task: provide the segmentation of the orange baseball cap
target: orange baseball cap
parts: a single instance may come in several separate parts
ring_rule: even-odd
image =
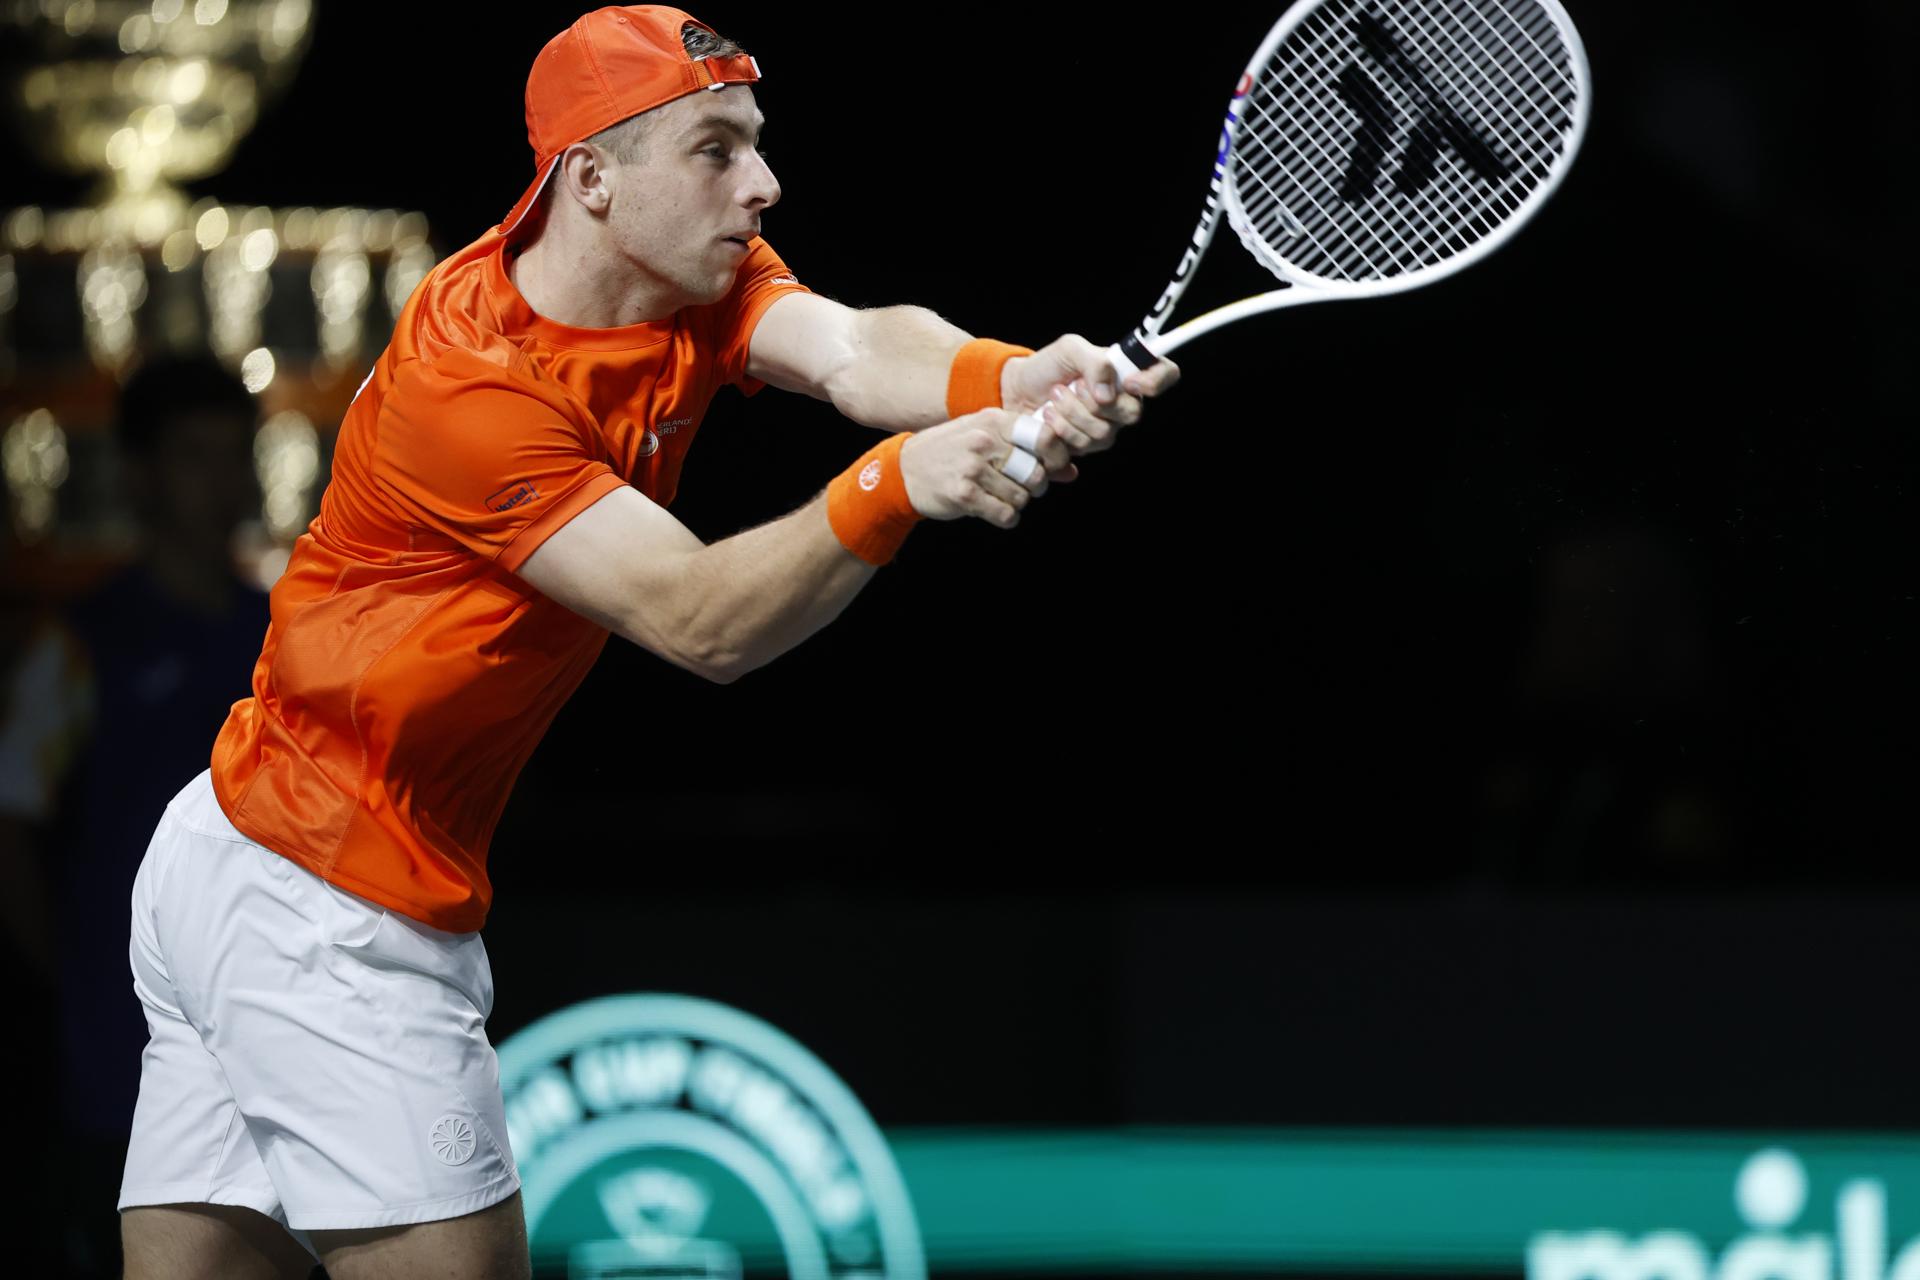
[[[686,24],[713,30],[681,10],[662,6],[607,7],[585,14],[547,44],[534,61],[526,84],[525,111],[529,141],[535,153],[536,177],[497,229],[510,232],[531,210],[563,150],[623,120],[691,93],[735,83],[753,83],[761,77],[757,62],[747,55],[693,59],[686,54],[680,33]]]

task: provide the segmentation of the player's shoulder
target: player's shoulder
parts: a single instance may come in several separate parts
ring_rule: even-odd
[[[762,237],[757,237],[750,243],[748,256],[743,262],[736,276],[735,294],[745,295],[770,287],[804,287],[782,256]]]
[[[538,363],[517,352],[456,346],[393,363],[377,407],[378,433],[383,442],[393,440],[395,428],[410,427],[404,434],[414,437],[425,427],[434,435],[444,427],[457,427],[461,435],[510,433],[532,424],[563,422],[578,430],[589,431],[595,426],[592,413],[569,388]]]
[[[517,315],[523,306],[507,277],[503,255],[508,245],[496,228],[439,263],[408,300],[375,380],[384,408],[396,397],[426,401],[481,392],[529,396],[541,401],[570,400],[565,388],[533,355],[532,337]]]
[[[397,318],[387,357],[397,366],[418,361],[430,370],[451,355],[457,367],[474,358],[510,371],[526,364],[526,334],[517,333],[501,256],[506,244],[495,229],[439,262],[416,287]]]
[[[771,302],[787,292],[810,292],[784,260],[763,238],[757,237],[750,243],[748,256],[740,264],[729,292],[714,303],[691,307],[680,313],[697,339],[717,342],[750,328]]]

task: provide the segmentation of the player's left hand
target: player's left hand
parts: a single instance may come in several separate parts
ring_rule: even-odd
[[[1161,394],[1177,382],[1181,372],[1176,364],[1163,358],[1149,368],[1127,376],[1120,386],[1105,349],[1076,334],[1067,334],[1035,352],[1033,356],[1008,360],[1002,371],[1002,406],[1023,411],[1039,411],[1044,425],[1076,456],[1111,448],[1120,428],[1138,421],[1144,408],[1143,400]],[[1072,478],[1055,474],[1054,479]]]

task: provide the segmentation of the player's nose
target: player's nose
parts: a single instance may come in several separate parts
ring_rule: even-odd
[[[749,206],[763,208],[777,203],[781,195],[781,187],[763,156],[755,151],[746,191],[746,202]]]

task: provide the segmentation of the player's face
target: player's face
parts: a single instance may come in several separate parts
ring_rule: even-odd
[[[623,168],[613,219],[618,243],[637,268],[671,285],[687,304],[712,303],[725,295],[748,251],[747,242],[760,233],[761,213],[780,198],[780,186],[756,147],[762,122],[750,87],[731,85],[722,90],[696,92],[662,106],[646,138],[643,159]]]

